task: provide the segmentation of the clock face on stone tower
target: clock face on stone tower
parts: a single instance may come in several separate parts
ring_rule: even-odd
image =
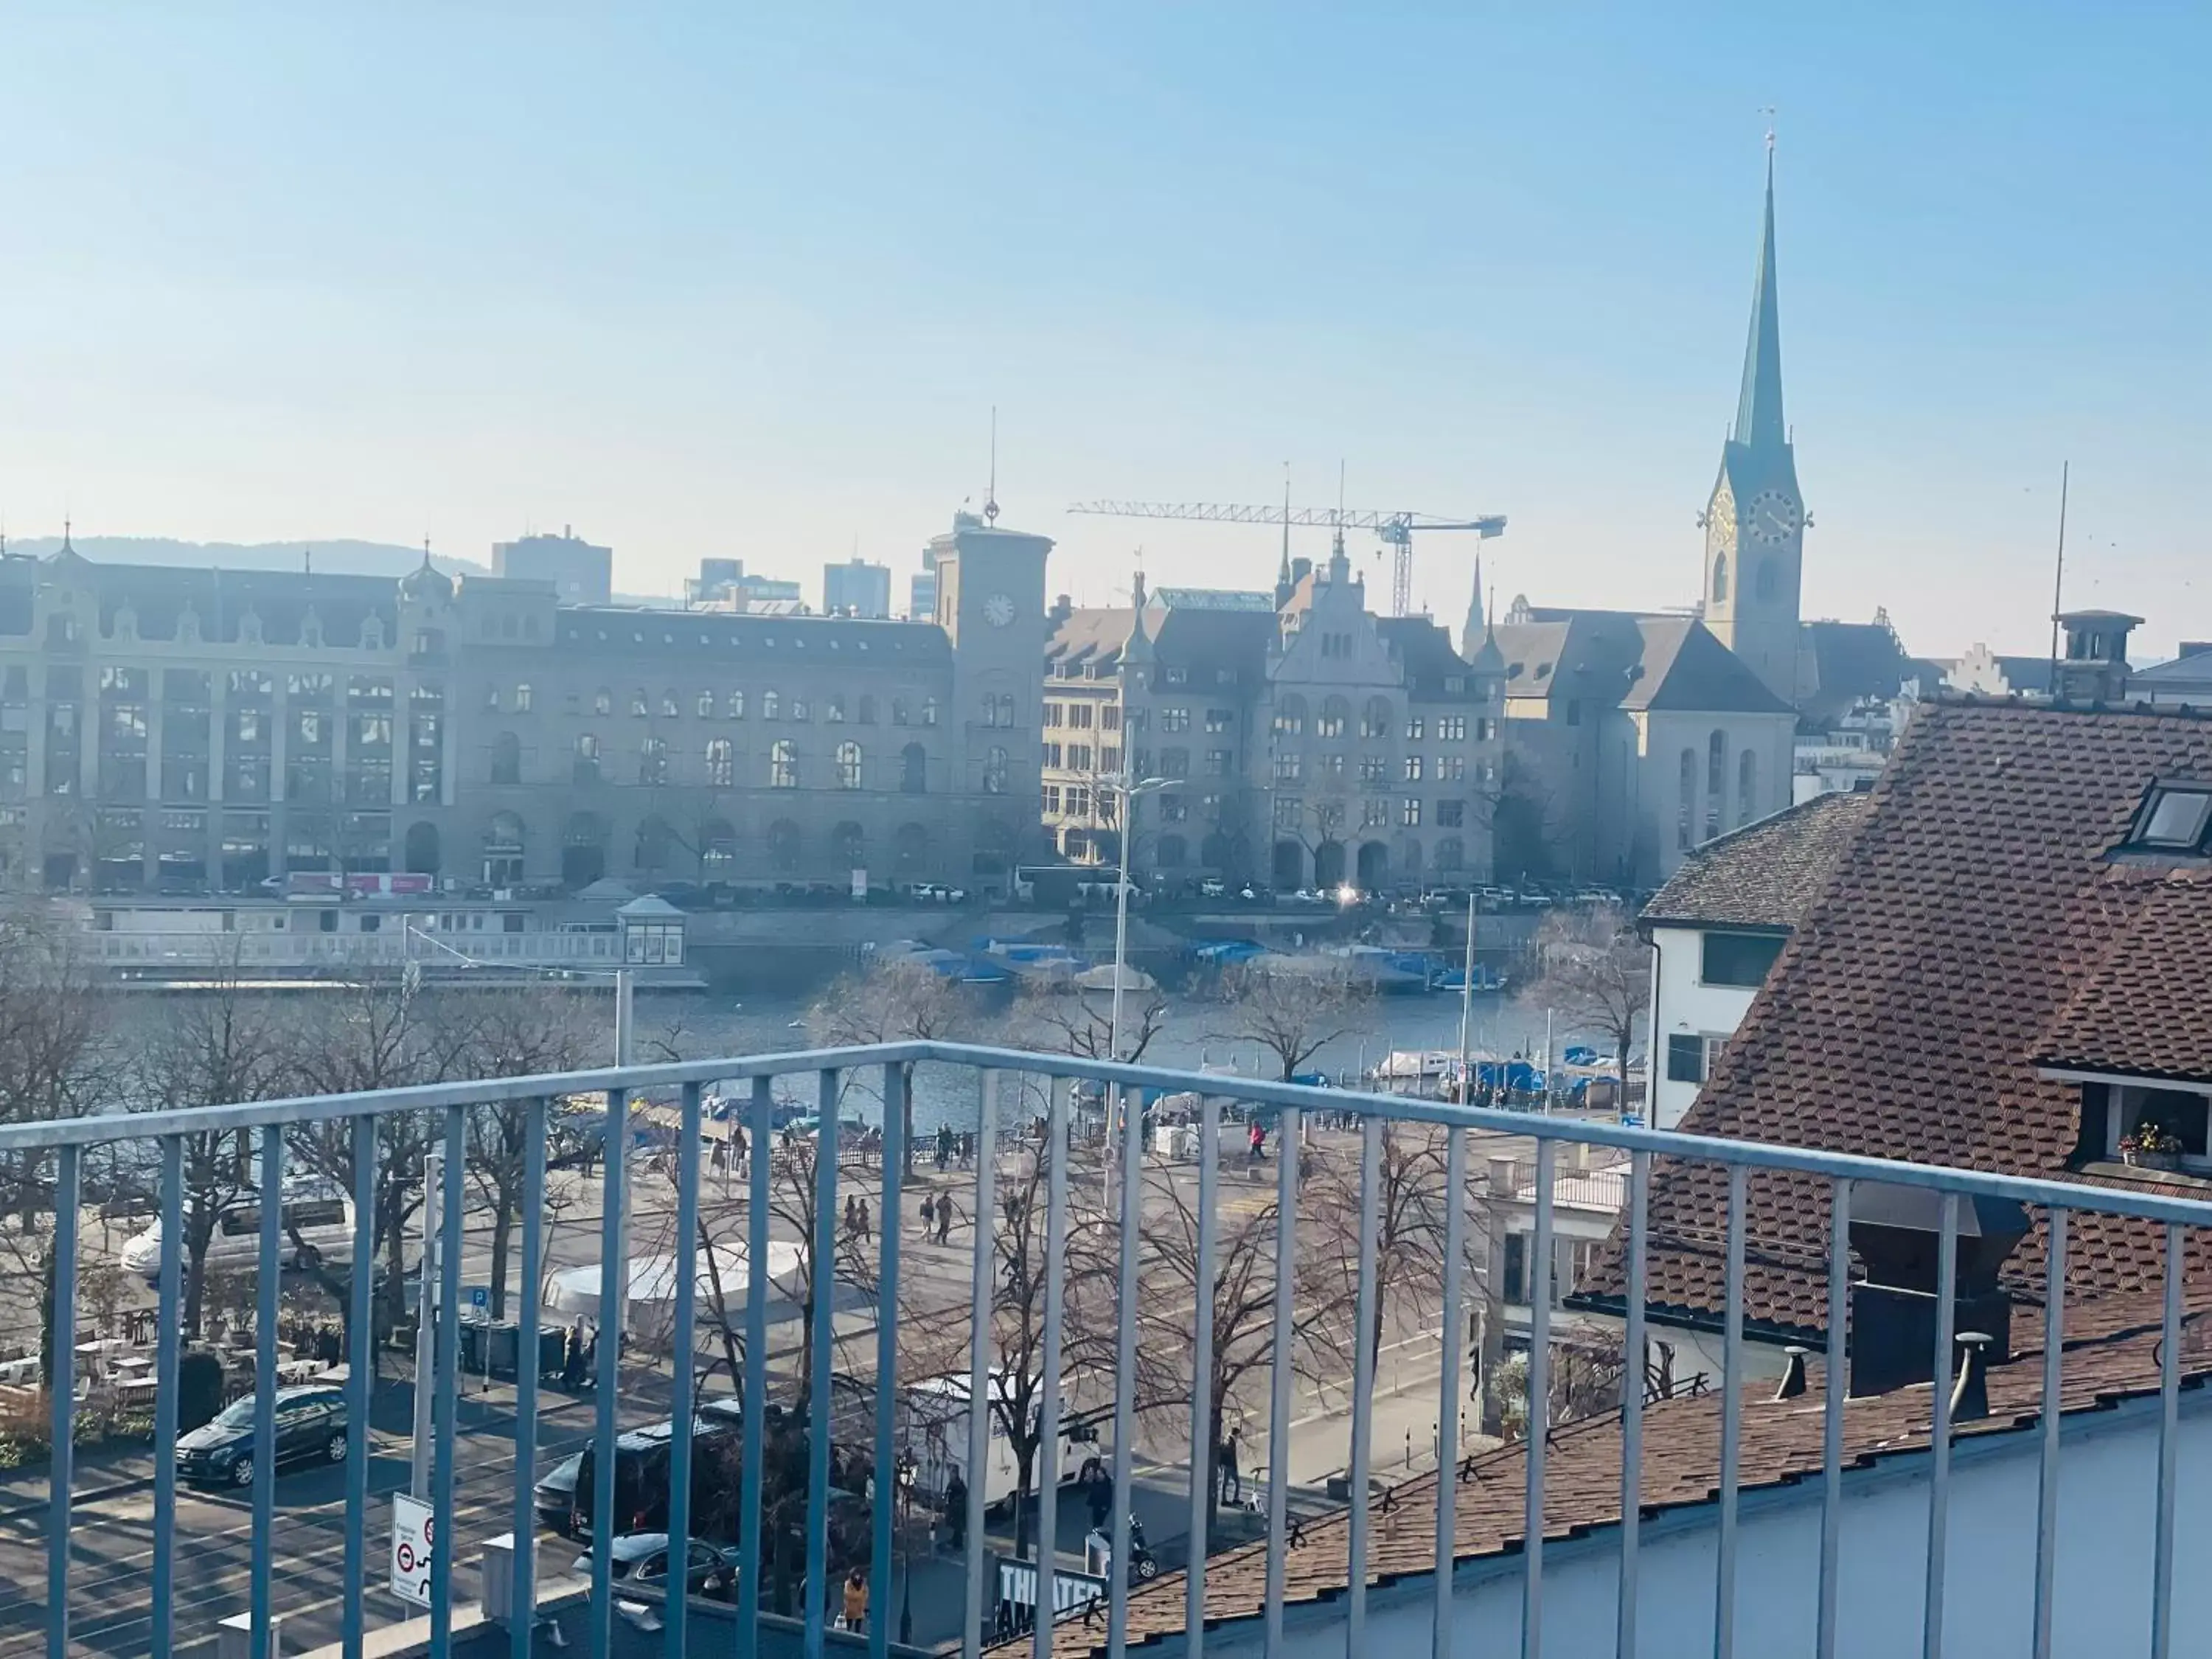
[[[1014,618],[1016,609],[1012,598],[1002,592],[991,594],[984,602],[982,614],[986,621],[994,627],[1001,628],[1008,626]]]
[[[1793,495],[1784,490],[1769,489],[1752,496],[1746,516],[1746,527],[1753,539],[1768,545],[1779,545],[1789,541],[1802,525],[1802,510]]]

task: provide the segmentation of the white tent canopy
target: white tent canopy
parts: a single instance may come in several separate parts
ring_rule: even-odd
[[[627,1297],[629,1323],[641,1329],[665,1329],[672,1316],[679,1270],[673,1255],[659,1254],[629,1258]],[[711,1268],[704,1254],[696,1257],[695,1288],[696,1307],[700,1318],[711,1318],[717,1273],[725,1305],[732,1313],[748,1293],[750,1279],[745,1247],[740,1243],[716,1247]],[[549,1316],[599,1317],[603,1264],[594,1262],[560,1270],[550,1276],[544,1304]],[[767,1258],[769,1285],[775,1293],[799,1294],[801,1252],[796,1244],[771,1240]]]
[[[1074,976],[1074,983],[1083,990],[1112,991],[1115,987],[1116,969],[1113,963],[1106,963],[1086,969]],[[1120,982],[1123,992],[1149,992],[1158,988],[1157,980],[1141,969],[1123,963],[1120,969]]]

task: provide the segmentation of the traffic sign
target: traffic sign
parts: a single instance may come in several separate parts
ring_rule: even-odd
[[[470,1304],[472,1309],[482,1310],[489,1308],[489,1291],[487,1286],[477,1285],[470,1287]]]
[[[392,1594],[426,1609],[431,1605],[430,1582],[434,1537],[432,1504],[405,1494],[393,1494],[392,1537],[389,1585]]]

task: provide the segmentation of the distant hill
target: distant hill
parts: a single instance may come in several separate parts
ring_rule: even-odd
[[[195,543],[163,538],[98,537],[73,537],[74,550],[95,563],[127,563],[239,570],[301,570],[311,552],[314,569],[332,574],[398,577],[421,565],[422,549],[343,538],[251,544]],[[60,538],[41,537],[9,540],[9,552],[44,557],[59,550]],[[449,574],[490,574],[487,565],[434,552],[432,564]]]

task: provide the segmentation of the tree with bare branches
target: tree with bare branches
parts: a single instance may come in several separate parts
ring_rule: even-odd
[[[132,1054],[128,1067],[131,1095],[150,1109],[201,1108],[281,1097],[288,1092],[295,1070],[290,1027],[268,995],[245,988],[235,948],[197,994],[166,1004],[160,1024]],[[181,1227],[179,1244],[183,1285],[182,1329],[190,1340],[201,1334],[205,1296],[207,1257],[224,1213],[254,1199],[253,1138],[246,1133],[210,1131],[181,1135]]]
[[[1523,994],[1528,1003],[1553,1012],[1567,1027],[1596,1032],[1612,1047],[1621,1101],[1626,1100],[1628,1055],[1638,1024],[1648,1011],[1650,994],[1650,953],[1620,908],[1601,904],[1583,911],[1555,910],[1546,918],[1532,946],[1539,973]]]
[[[1271,1193],[1260,1206],[1223,1206],[1215,1230],[1212,1364],[1203,1380],[1216,1447],[1249,1405],[1247,1385],[1264,1377],[1273,1360],[1276,1298],[1286,1279],[1292,1300],[1290,1361],[1295,1375],[1318,1384],[1340,1382],[1346,1373],[1354,1308],[1335,1249],[1311,1227],[1299,1227],[1286,1275],[1276,1258],[1277,1208]],[[1195,1186],[1170,1166],[1147,1164],[1143,1210],[1140,1285],[1133,1316],[1139,1325],[1134,1407],[1141,1412],[1191,1404],[1199,1262],[1199,1220]],[[1210,1459],[1206,1479],[1218,1503],[1219,1474]],[[1105,1323],[1092,1342],[1112,1342],[1112,1326]]]
[[[974,1009],[957,984],[925,965],[912,961],[871,961],[830,984],[806,1014],[808,1035],[817,1046],[834,1047],[957,1039],[971,1033],[976,1022]],[[905,1068],[905,1167],[910,1174],[915,1155],[910,1066]],[[848,1071],[841,1079],[841,1098],[852,1092],[872,1098],[879,1094],[874,1077]]]
[[[1432,1305],[1442,1289],[1447,1198],[1446,1132],[1435,1125],[1385,1122],[1378,1135],[1373,1322],[1368,1336],[1371,1358],[1379,1355],[1391,1313],[1407,1301]],[[1356,1142],[1323,1152],[1308,1152],[1314,1170],[1300,1209],[1334,1254],[1348,1295],[1357,1295],[1361,1214],[1360,1148]]]
[[[1319,969],[1303,963],[1297,968],[1261,960],[1233,966],[1220,976],[1216,1028],[1208,1036],[1224,1040],[1252,1042],[1274,1057],[1279,1081],[1291,1082],[1316,1053],[1331,1042],[1365,1028],[1372,988],[1346,969]]]

